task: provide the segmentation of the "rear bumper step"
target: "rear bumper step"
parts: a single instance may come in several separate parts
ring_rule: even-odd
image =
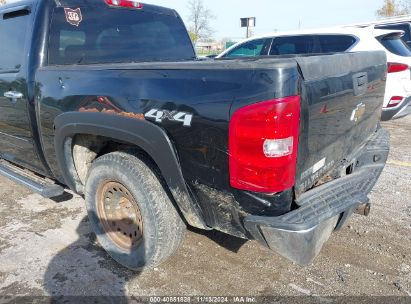
[[[272,217],[250,216],[246,217],[244,223],[246,228],[254,238],[283,256],[301,265],[309,265],[319,253],[323,245],[328,239],[337,226],[341,225],[340,221],[348,219],[346,215],[351,215],[358,206],[369,202],[367,195],[372,189],[376,183],[386,163],[389,152],[389,133],[380,129],[356,155],[357,167],[354,173],[335,180],[305,193],[296,202],[301,207],[280,217]]]
[[[0,175],[8,178],[28,188],[32,191],[41,195],[44,197],[49,198],[60,196],[64,193],[64,188],[58,185],[52,183],[38,176],[28,172],[6,161],[0,160]]]

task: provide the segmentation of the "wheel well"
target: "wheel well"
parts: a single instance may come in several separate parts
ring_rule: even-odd
[[[119,142],[107,137],[91,135],[79,134],[73,137],[72,144],[73,163],[79,179],[82,184],[85,185],[89,171],[92,165],[93,161],[99,157],[112,152],[119,151],[127,152],[142,159],[154,172],[182,219],[186,222],[186,220],[168,187],[159,168],[153,159],[143,150],[139,147],[135,145]]]
[[[74,166],[79,179],[84,186],[85,184],[89,170],[94,160],[103,155],[116,151],[128,151],[135,155],[139,155],[155,169],[156,173],[160,172],[154,160],[143,150],[137,146],[117,141],[111,138],[100,136],[82,134],[78,134],[73,137],[72,144],[72,153]]]
[[[175,149],[172,143],[163,129],[145,120],[133,119],[121,116],[90,112],[68,112],[57,116],[54,121],[55,129],[54,138],[57,162],[61,170],[61,181],[77,193],[84,194],[84,186],[91,166],[96,158],[110,152],[130,150],[134,153],[138,150],[138,157],[146,156],[145,160],[154,164],[153,168],[160,173],[159,177],[164,183],[166,189],[173,197],[176,204],[190,225],[204,229],[209,229],[204,220],[203,212],[196,198],[190,190],[184,179]]]

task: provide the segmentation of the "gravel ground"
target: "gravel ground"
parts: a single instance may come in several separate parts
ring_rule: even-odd
[[[333,235],[313,265],[303,268],[293,264],[252,241],[247,242],[216,232],[189,231],[182,247],[174,257],[160,267],[143,273],[134,273],[116,265],[97,244],[86,217],[83,200],[77,196],[62,202],[45,199],[3,178],[0,179],[0,295],[102,296],[192,295],[225,296],[249,295],[254,296],[298,296],[302,295],[335,296],[403,296],[411,298],[411,117],[383,124],[392,134],[392,148],[389,162],[378,184],[371,195],[373,206],[371,216],[365,217],[354,215],[343,230]]]

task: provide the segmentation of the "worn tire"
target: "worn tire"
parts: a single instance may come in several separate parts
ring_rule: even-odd
[[[85,190],[85,197],[88,214],[92,227],[96,234],[99,242],[114,260],[128,268],[138,271],[157,266],[168,258],[177,250],[183,239],[185,230],[185,225],[152,167],[142,156],[135,156],[125,152],[113,152],[97,158],[93,163],[88,174]],[[128,190],[137,203],[140,210],[141,217],[144,227],[141,240],[134,248],[126,249],[116,245],[107,233],[98,215],[97,201],[98,197],[97,190],[109,181],[118,182]]]

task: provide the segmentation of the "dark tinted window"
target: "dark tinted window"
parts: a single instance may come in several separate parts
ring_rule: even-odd
[[[184,26],[180,19],[173,15],[159,14],[135,10],[124,9],[98,8],[88,8],[81,9],[82,19],[78,26],[67,23],[64,8],[57,8],[54,13],[50,35],[49,64],[81,64],[127,62],[187,60],[196,57],[191,42]]]
[[[19,70],[24,60],[25,54],[25,43],[30,21],[29,11],[25,10],[21,11],[5,14],[0,18],[0,72],[15,71]]]
[[[245,57],[256,56],[267,55],[269,46],[271,39],[259,39],[257,40],[251,41],[243,44],[234,49],[224,56],[225,57],[231,58],[240,57]]]
[[[396,37],[379,39],[380,43],[389,51],[397,55],[407,57],[411,57],[411,50],[398,36]]]
[[[79,31],[75,31],[61,30],[60,32],[59,47],[59,55],[63,58],[65,55],[65,51],[68,47],[85,46],[86,41],[86,37],[85,32]]]
[[[409,46],[411,46],[411,27],[410,23],[402,23],[398,24],[394,24],[378,25],[374,27],[377,29],[384,29],[391,30],[389,29],[396,30],[400,30],[404,31],[404,35],[402,38],[403,41]]]
[[[350,47],[354,45],[357,39],[353,37],[348,35],[319,35],[318,37],[321,47],[321,51],[324,53],[330,53],[343,52],[347,51]]]
[[[281,55],[300,54],[315,53],[319,51],[316,47],[315,41],[313,36],[309,35],[302,36],[298,36],[278,37],[274,38],[271,49],[270,55]]]

